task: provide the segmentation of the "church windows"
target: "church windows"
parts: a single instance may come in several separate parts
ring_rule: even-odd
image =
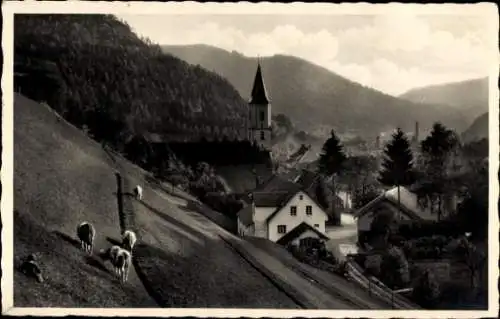
[[[264,111],[260,111],[260,122],[264,122],[265,116],[265,115]]]
[[[261,140],[265,140],[265,135],[264,131],[260,131],[260,138]]]

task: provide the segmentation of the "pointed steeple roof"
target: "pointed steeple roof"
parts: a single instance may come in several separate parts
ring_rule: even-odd
[[[261,68],[260,61],[259,59],[257,69],[251,94],[250,104],[269,104],[270,101],[266,90],[263,78]]]

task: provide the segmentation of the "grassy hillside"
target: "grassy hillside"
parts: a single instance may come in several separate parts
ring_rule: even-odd
[[[189,64],[175,57],[163,53],[160,47],[137,37],[128,26],[110,15],[39,14],[33,15],[21,14],[15,16],[15,42],[15,90],[37,101],[45,101],[66,119],[78,127],[88,129],[97,140],[104,140],[120,148],[132,135],[141,134],[145,131],[153,131],[180,138],[195,138],[243,127],[243,116],[247,116],[246,103],[228,81],[219,75]]]
[[[489,120],[489,116],[488,112],[483,114],[476,118],[468,129],[463,132],[461,136],[462,140],[466,143],[480,140],[484,138],[488,138],[489,134],[489,126],[488,124]]]
[[[372,139],[378,132],[391,130],[400,125],[405,130],[413,131],[415,121],[420,121],[420,128],[430,127],[434,121],[439,120],[451,127],[462,131],[468,123],[468,119],[461,114],[450,113],[448,109],[434,105],[415,103],[393,97],[363,86],[344,78],[321,67],[292,56],[277,55],[270,57],[261,58],[263,75],[272,101],[273,113],[282,113],[290,117],[299,129],[310,130],[320,124],[330,125],[341,131],[351,131],[362,136]],[[204,45],[176,46],[163,45],[162,49],[194,65],[200,65],[209,70],[217,72],[229,80],[243,97],[249,97],[257,62],[255,58],[248,58],[236,52],[229,52]]]
[[[470,80],[431,86],[413,89],[401,95],[400,97],[415,102],[429,103],[446,105],[452,107],[454,111],[460,112],[472,119],[477,117],[488,110],[489,89],[488,78],[482,78]]]
[[[76,128],[64,124],[62,120],[47,108],[16,94],[14,109],[14,257],[16,266],[30,253],[38,253],[46,281],[40,285],[16,270],[14,274],[14,306],[51,307],[157,307],[156,303],[150,298],[137,278],[132,276],[129,284],[121,286],[112,273],[111,268],[104,265],[99,259],[87,257],[79,251],[79,242],[76,242],[76,225],[85,220],[97,225],[96,250],[107,246],[105,235],[118,237],[120,233],[116,196],[117,186],[114,171],[110,165],[108,157],[98,144],[92,141]]]
[[[293,308],[298,306],[227,246],[218,236],[222,229],[196,212],[197,204],[193,199],[188,201],[168,197],[159,189],[145,181],[145,172],[112,153],[108,153],[97,143],[59,117],[49,108],[16,94],[14,110],[14,156],[16,160],[14,170],[14,256],[16,265],[29,253],[37,253],[46,278],[45,283],[39,284],[16,270],[14,278],[14,302],[16,306],[95,307],[156,307],[160,306],[189,307],[217,306],[222,307],[282,307]],[[132,186],[139,182],[145,185],[143,202],[138,202],[125,195],[125,211],[135,210],[136,216],[128,226],[138,231],[139,241],[134,255],[139,272],[132,271],[129,282],[122,286],[116,279],[109,266],[96,257],[88,258],[81,253],[75,240],[75,228],[83,219],[92,222],[97,227],[96,250],[107,246],[120,235],[120,221],[116,197],[117,185],[115,173],[118,169],[124,178],[123,193],[130,193]]]

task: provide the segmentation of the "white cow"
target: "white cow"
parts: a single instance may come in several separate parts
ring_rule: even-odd
[[[138,185],[134,188],[134,193],[136,197],[138,200],[142,200],[143,192],[142,186]]]

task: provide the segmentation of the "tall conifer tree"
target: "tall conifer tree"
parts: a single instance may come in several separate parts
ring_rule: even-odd
[[[332,129],[331,136],[325,142],[323,146],[318,165],[319,169],[319,173],[327,177],[330,177],[332,181],[332,189],[333,193],[331,205],[330,210],[331,208],[336,219],[336,223],[340,224],[340,218],[337,214],[336,207],[336,176],[341,170],[346,159],[346,156],[344,152],[343,147],[339,139],[335,133]]]
[[[379,180],[383,185],[390,186],[396,186],[398,193],[398,207],[401,211],[400,200],[400,186],[407,186],[413,184],[415,177],[413,170],[413,156],[408,139],[402,130],[399,127],[392,136],[392,140],[387,144],[384,150],[384,158],[382,164],[382,168],[379,174]]]

